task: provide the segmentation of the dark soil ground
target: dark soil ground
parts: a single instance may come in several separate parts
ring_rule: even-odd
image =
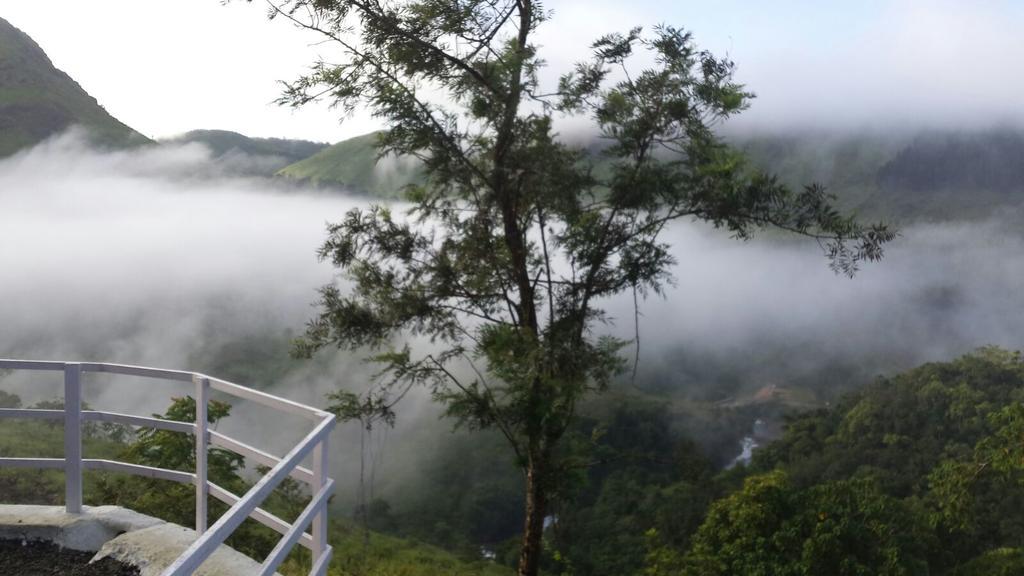
[[[94,553],[62,549],[50,542],[11,540],[0,540],[0,576],[139,576],[139,571],[135,567],[107,558],[92,564],[88,563]]]

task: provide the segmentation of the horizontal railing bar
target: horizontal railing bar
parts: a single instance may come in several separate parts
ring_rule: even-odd
[[[142,377],[191,382],[194,374],[190,372],[130,365],[103,363],[81,363],[82,370],[90,372],[98,372]]]
[[[246,399],[273,408],[277,408],[304,417],[319,420],[332,414],[289,400],[242,386],[237,384],[202,374],[202,376],[209,379],[212,388],[230,395]]]
[[[183,483],[193,482],[194,474],[185,472],[101,459],[83,459],[83,468],[88,469],[121,472],[139,476],[171,480]],[[62,458],[0,458],[0,467],[49,469],[54,468],[63,468],[66,461]]]
[[[291,526],[288,522],[258,507],[249,515],[252,519],[282,535],[286,535]],[[222,502],[231,506],[235,505],[240,499],[239,497],[212,482],[208,482],[209,494]],[[311,535],[307,533],[303,533],[300,542],[302,546],[310,550],[313,548],[313,540]]]
[[[118,374],[187,382],[191,382],[195,376],[209,379],[213,388],[230,395],[250,400],[274,408],[317,420],[330,416],[327,412],[292,401],[252,389],[221,379],[198,373],[184,371],[120,364],[89,362],[80,363],[83,371],[89,372]],[[63,370],[65,362],[0,359],[0,369],[55,370]]]
[[[0,369],[13,370],[37,370],[60,371],[64,371],[65,362],[49,361],[18,360],[8,359],[0,359]]]
[[[160,429],[178,432],[189,433],[194,432],[194,424],[189,422],[183,422],[156,418],[137,416],[127,414],[103,411],[82,411],[83,420],[118,423]]]
[[[261,576],[271,576],[286,557],[296,543],[305,532],[306,527],[310,524],[314,516],[326,507],[327,501],[333,489],[334,481],[330,478],[312,499],[308,505],[292,524],[291,527],[263,562]]]
[[[62,458],[6,458],[0,458],[0,467],[25,468],[48,469],[64,469],[65,460]]]
[[[193,433],[195,425],[191,423],[102,411],[82,411],[83,419],[89,421],[111,422],[139,426],[161,429],[185,433]],[[272,467],[280,462],[279,458],[215,431],[208,431],[211,444],[234,452],[251,459],[261,464]],[[313,476],[310,470],[298,465],[290,474],[293,478],[308,483],[312,483]],[[40,418],[61,419],[64,411],[57,410],[49,411],[31,410],[32,413],[45,412],[45,415],[35,416]],[[0,408],[0,417],[5,417],[4,410]],[[18,417],[16,413],[7,417]],[[7,410],[11,412],[22,412],[13,410]]]
[[[64,420],[64,410],[38,409],[17,409],[5,408],[0,410],[0,418],[44,419],[47,420]]]
[[[190,545],[162,574],[162,576],[185,576],[193,573],[213,552],[266,498],[299,462],[330,432],[334,425],[333,418],[326,418],[319,424],[266,475],[262,478],[204,534]]]
[[[251,459],[258,463],[271,467],[275,466],[282,460],[270,454],[214,431],[209,431],[209,439],[211,444],[231,451]],[[291,472],[290,476],[295,479],[311,484],[313,481],[313,474],[311,470],[297,465]]]
[[[195,475],[192,473],[120,462],[102,459],[82,459],[84,469],[120,472],[140,476],[153,478],[170,480],[182,483],[190,483],[194,482]]]

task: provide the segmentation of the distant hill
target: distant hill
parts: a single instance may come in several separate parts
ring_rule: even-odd
[[[842,206],[868,217],[883,217],[890,220],[941,220],[970,217],[983,217],[1008,208],[1024,208],[1024,133],[1002,129],[970,132],[932,131],[897,136],[879,133],[768,134],[733,137],[730,142],[746,154],[754,166],[779,176],[784,183],[796,188],[816,181],[838,196]],[[387,159],[376,162],[375,133],[348,139],[278,171],[278,175],[317,184],[382,197],[396,197],[404,185],[422,179],[422,170],[414,161]]]
[[[734,137],[730,142],[744,152],[756,167],[776,175],[786,184],[792,187],[798,187],[814,182],[824,184],[833,192],[840,194],[843,205],[847,208],[861,208],[866,200],[878,193],[877,174],[907,143],[907,139],[871,134],[840,134],[818,133],[786,134],[774,133],[754,136]]]
[[[1005,130],[994,130],[982,133],[956,134],[940,133],[921,135],[901,151],[879,171],[879,183],[884,187],[902,188],[919,192],[945,188],[968,189],[975,188],[1011,192],[1024,191],[1024,133]]]
[[[255,175],[270,176],[285,167],[314,155],[327,148],[329,144],[302,140],[296,140],[272,138],[252,138],[236,132],[221,130],[195,130],[165,141],[169,143],[201,143],[211,150],[214,160],[218,161],[230,171]]]
[[[389,198],[399,197],[404,186],[422,179],[423,173],[419,163],[412,159],[388,157],[378,160],[375,145],[378,133],[371,133],[345,140],[327,148],[312,156],[281,169],[277,175],[309,183],[318,186],[339,188],[358,193]]]
[[[999,211],[1024,208],[1024,132],[1001,129],[970,131],[929,131],[907,136],[893,136],[880,134],[810,135],[766,136],[735,140],[735,144],[747,153],[755,165],[779,175],[791,187],[813,182],[824,184],[839,197],[844,206],[869,216],[914,220],[941,220],[984,217]]]
[[[104,110],[102,106],[68,75],[55,68],[43,50],[26,34],[0,18],[0,157],[9,155],[21,149],[35,144],[74,125],[84,126],[95,142],[102,145],[118,147],[148,142],[147,138],[120,122]]]
[[[732,143],[746,153],[754,165],[778,176],[794,188],[814,181],[826,185],[844,207],[865,216],[897,220],[940,220],[983,217],[1009,209],[1024,212],[1024,132],[1003,128],[979,131],[927,131],[899,136],[880,133],[819,133],[748,135],[732,138]],[[0,18],[0,157],[6,156],[79,124],[86,128],[97,144],[119,147],[149,142],[144,136],[114,118],[68,75],[55,68],[43,50],[26,34]],[[378,133],[365,134],[330,146],[310,141],[250,137],[223,130],[195,130],[168,142],[199,142],[210,148],[221,169],[230,173],[280,177],[312,185],[386,198],[398,197],[405,186],[423,179],[423,169],[414,159],[389,157],[378,159],[374,144]]]
[[[867,201],[888,208],[898,214],[914,214],[922,217],[967,216],[983,216],[1008,208],[1024,207],[1024,133],[1000,129],[977,133],[931,133],[921,135],[898,153],[877,172],[878,193]]]

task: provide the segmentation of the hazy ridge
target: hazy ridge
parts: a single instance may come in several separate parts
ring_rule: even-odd
[[[798,187],[815,182],[827,186],[845,206],[866,216],[901,221],[941,221],[983,217],[1019,208],[1024,200],[1024,130],[1004,127],[963,129],[903,129],[886,132],[877,130],[761,131],[747,133],[727,130],[729,142],[746,154],[752,166],[776,175],[789,186]],[[424,172],[416,159],[377,156],[375,132],[329,144],[301,140],[251,137],[231,131],[200,129],[161,141],[166,145],[197,143],[210,149],[212,162],[223,172],[242,176],[277,177],[322,189],[382,198],[401,198],[404,186],[421,182]],[[96,144],[124,147],[151,142],[109,114],[68,75],[55,68],[38,43],[0,18],[0,158],[32,146],[75,125],[83,126]],[[600,138],[569,135],[574,142],[589,142],[596,169],[601,170]]]

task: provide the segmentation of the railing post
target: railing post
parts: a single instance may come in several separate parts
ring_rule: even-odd
[[[82,510],[82,450],[81,427],[81,365],[77,363],[65,363],[64,370],[64,458],[66,501],[66,512],[70,514],[79,514]]]
[[[195,484],[196,490],[195,529],[198,534],[203,534],[207,528],[207,509],[209,489],[207,479],[207,465],[208,409],[209,379],[197,375],[192,377],[195,385],[196,416],[195,423],[195,440],[196,444],[195,463]]]
[[[313,471],[314,480],[310,490],[313,495],[317,494],[326,483],[328,474],[328,440],[329,432],[322,436],[319,444],[314,448]],[[312,536],[313,540],[312,557],[314,568],[322,556],[326,553],[328,524],[327,519],[327,501],[325,500],[323,506],[314,518],[312,524]],[[322,576],[317,573],[312,576]],[[326,566],[323,573],[326,574]]]

